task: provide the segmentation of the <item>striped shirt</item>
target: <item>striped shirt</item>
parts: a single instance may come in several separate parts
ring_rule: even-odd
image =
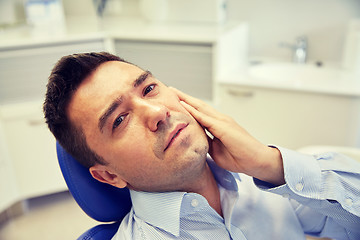
[[[154,239],[208,239],[224,240],[229,239],[240,240],[245,239],[252,240],[271,239],[304,240],[307,234],[319,237],[329,237],[339,239],[360,239],[360,164],[342,155],[330,153],[318,156],[305,155],[285,149],[279,148],[283,157],[284,169],[286,184],[275,188],[269,184],[242,174],[232,173],[218,167],[210,159],[208,162],[219,186],[223,218],[210,206],[205,198],[198,194],[182,192],[151,193],[131,191],[133,206],[130,212],[123,220],[113,240],[133,239],[137,240]]]

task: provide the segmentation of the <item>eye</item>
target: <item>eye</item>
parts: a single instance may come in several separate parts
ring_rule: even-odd
[[[143,96],[145,96],[149,93],[155,88],[155,84],[152,84],[148,86],[144,89],[143,94]]]
[[[115,129],[122,123],[126,115],[121,115],[117,117],[114,122],[113,125],[112,129],[114,130]]]

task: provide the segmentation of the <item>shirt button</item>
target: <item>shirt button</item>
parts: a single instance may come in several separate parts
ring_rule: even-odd
[[[350,208],[353,204],[353,203],[352,199],[348,198],[346,199],[345,200],[345,205],[349,206]]]
[[[199,205],[199,201],[197,199],[193,199],[191,202],[191,206],[193,207],[197,207]]]
[[[304,187],[305,186],[301,183],[298,183],[298,185],[297,183],[295,187],[297,191],[302,191]]]
[[[290,195],[286,193],[282,195],[284,198],[289,198],[290,196]]]

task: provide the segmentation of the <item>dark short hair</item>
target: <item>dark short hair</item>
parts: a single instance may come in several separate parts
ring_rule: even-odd
[[[102,64],[109,61],[117,61],[129,63],[123,59],[110,53],[102,52],[93,52],[89,53],[74,54],[62,57],[56,64],[50,74],[47,86],[47,90],[43,107],[45,117],[48,127],[62,147],[74,157],[83,165],[88,168],[89,168],[97,163],[102,164],[106,164],[104,159],[91,150],[86,141],[86,139],[82,129],[76,126],[72,123],[67,115],[67,108],[74,94],[82,82],[86,78]]]

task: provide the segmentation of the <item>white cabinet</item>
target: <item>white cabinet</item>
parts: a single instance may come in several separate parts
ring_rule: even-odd
[[[312,93],[256,87],[251,87],[225,83],[220,85],[221,102],[219,107],[221,111],[231,116],[254,136],[265,144],[273,144],[294,149],[310,145],[325,145],[348,146],[360,147],[360,98],[349,96]]]
[[[17,200],[18,196],[15,174],[13,168],[12,162],[10,160],[8,152],[7,143],[5,140],[4,129],[2,122],[0,120],[0,197],[0,212],[1,212],[13,204],[13,202]]]
[[[136,64],[146,70],[150,70],[154,76],[166,84],[177,88],[190,94],[206,100],[212,100],[213,96],[213,64],[212,60],[213,52],[213,45],[209,43],[200,44],[160,42],[128,41],[122,40],[116,40],[115,45],[116,53],[125,59]]]
[[[45,124],[41,108],[43,102],[29,102],[18,104],[9,104],[0,108],[0,115],[6,141],[8,155],[11,160],[14,171],[16,182],[17,191],[20,199],[24,199],[66,190],[67,189],[59,168],[56,155],[55,140]]]
[[[47,81],[50,72],[57,60],[64,55],[80,52],[91,51],[104,51],[103,39],[90,39],[81,41],[41,44],[17,47],[0,48],[0,173],[0,211],[17,201],[38,196],[66,190],[67,188],[63,179],[57,162],[55,140],[45,124],[42,109],[42,103],[44,99]]]
[[[75,42],[51,44],[45,44],[30,46],[0,49],[0,104],[4,104],[8,103],[42,99],[44,98],[46,83],[51,70],[55,64],[62,56],[78,52],[91,51],[99,51],[104,50],[103,42],[100,38],[95,40],[77,41]]]

